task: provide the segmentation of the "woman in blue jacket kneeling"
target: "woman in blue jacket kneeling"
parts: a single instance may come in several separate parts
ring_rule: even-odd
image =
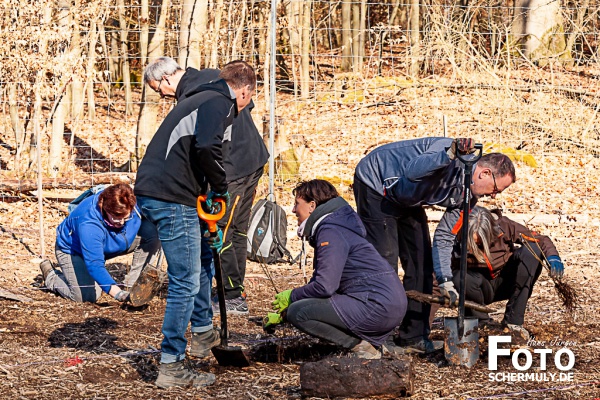
[[[277,294],[272,306],[281,313],[287,309],[287,320],[303,332],[331,342],[350,351],[349,355],[361,358],[376,359],[381,357],[381,352],[377,349],[396,326],[400,324],[406,312],[407,299],[401,282],[396,272],[365,238],[366,231],[358,215],[344,199],[340,197],[332,184],[324,180],[315,180],[299,183],[294,190],[295,200],[293,211],[298,218],[298,233],[301,238],[306,238],[314,249],[314,272],[307,285]]]
[[[153,260],[160,248],[160,242],[155,228],[149,221],[142,220],[133,191],[128,184],[117,184],[108,187],[85,199],[75,209],[57,228],[55,251],[60,270],[55,270],[48,260],[43,261],[40,266],[46,287],[61,296],[77,302],[97,302],[103,291],[119,301],[127,301],[129,297],[128,287],[133,286],[144,266]],[[134,252],[132,266],[124,281],[125,290],[118,285],[105,267],[105,261],[111,258]]]

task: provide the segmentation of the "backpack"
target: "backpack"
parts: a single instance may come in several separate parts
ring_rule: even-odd
[[[247,252],[247,260],[269,264],[288,261],[291,265],[294,261],[290,251],[286,248],[287,238],[287,219],[286,214],[282,207],[273,202],[266,199],[261,199],[252,207],[248,233]]]
[[[92,196],[100,191],[104,190],[110,184],[99,184],[88,189],[81,193],[79,196],[69,203],[68,208],[68,214],[71,214],[82,201],[87,198]]]

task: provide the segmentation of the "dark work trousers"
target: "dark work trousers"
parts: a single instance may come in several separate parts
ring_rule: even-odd
[[[535,256],[527,247],[522,247],[515,251],[499,274],[495,279],[490,279],[487,271],[468,269],[466,279],[466,299],[485,305],[502,300],[508,300],[505,311],[503,323],[521,325],[523,324],[527,303],[532,293],[533,287],[541,272],[542,268],[540,261],[540,250],[534,244],[533,249]],[[484,321],[489,319],[489,314],[465,308],[465,315],[475,317]],[[459,270],[453,272],[453,281],[458,291],[460,283]]]
[[[349,330],[340,318],[331,304],[329,298],[310,298],[300,300],[292,303],[289,307],[287,313],[287,320],[300,330],[306,333],[324,340],[326,340],[346,349],[350,349],[357,345],[361,340]]]
[[[353,187],[358,213],[366,229],[366,238],[389,263],[398,272],[398,257],[404,271],[403,285],[406,291],[414,290],[427,294],[432,294],[433,272],[432,247],[426,213],[422,207],[401,208],[396,204],[388,200],[355,177]],[[406,314],[400,326],[400,337],[395,339],[396,343],[403,345],[409,345],[429,337],[430,329],[429,321],[430,305],[409,299]]]
[[[220,253],[226,299],[232,299],[241,296],[244,290],[244,282],[246,270],[247,244],[247,234],[252,206],[256,187],[263,172],[263,167],[249,175],[228,183],[228,191],[230,195],[230,206],[225,215],[218,223],[224,235],[222,252]]]

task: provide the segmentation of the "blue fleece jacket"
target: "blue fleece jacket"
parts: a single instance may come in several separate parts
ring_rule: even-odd
[[[105,267],[105,260],[125,252],[132,244],[142,223],[137,205],[132,213],[132,219],[126,222],[122,228],[112,228],[107,226],[103,219],[101,210],[98,206],[98,198],[101,191],[85,199],[76,208],[57,228],[56,248],[67,254],[80,256],[84,259],[87,270],[91,276],[106,293],[110,292],[110,287],[116,283]]]

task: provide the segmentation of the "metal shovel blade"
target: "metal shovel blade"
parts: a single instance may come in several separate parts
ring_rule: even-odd
[[[248,367],[250,364],[248,359],[241,347],[233,346],[225,346],[221,344],[218,346],[211,349],[213,355],[217,361],[219,365],[224,366],[230,366],[242,368],[244,367]]]
[[[444,329],[445,333],[444,348],[445,357],[448,362],[453,365],[462,365],[470,368],[476,363],[479,358],[479,346],[478,323],[478,319],[468,317],[464,318],[464,335],[459,335],[458,322],[458,318],[452,317],[444,317]]]

